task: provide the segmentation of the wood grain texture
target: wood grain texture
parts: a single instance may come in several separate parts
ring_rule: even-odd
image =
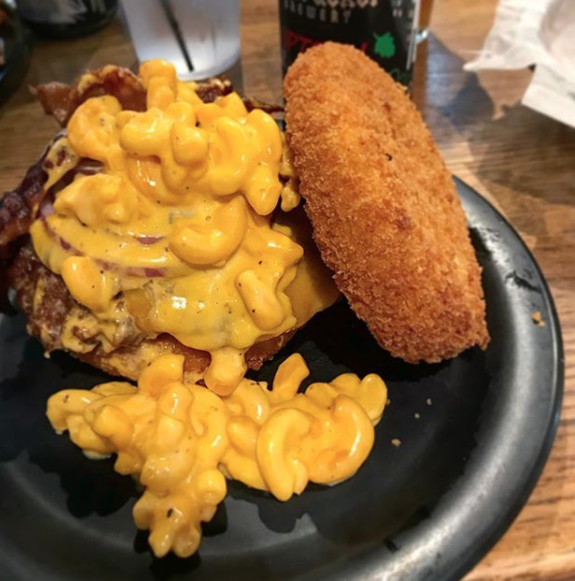
[[[566,391],[558,437],[541,480],[516,522],[483,561],[466,577],[466,581],[571,581],[575,579],[575,176],[575,131],[519,105],[531,75],[530,71],[465,73],[461,67],[481,46],[493,19],[496,0],[436,0],[431,25],[431,38],[419,50],[413,94],[451,170],[496,203],[530,244],[550,284],[562,322],[566,356]],[[85,69],[111,62],[134,67],[137,59],[118,21],[88,38],[64,42],[37,42],[26,82],[33,84],[53,80],[70,81]],[[246,93],[270,102],[281,100],[281,80],[277,0],[242,0],[242,23],[243,76]],[[24,85],[0,111],[0,192],[13,188],[56,130],[55,122],[44,116]]]

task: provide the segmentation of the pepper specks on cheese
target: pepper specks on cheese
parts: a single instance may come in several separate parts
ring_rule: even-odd
[[[387,399],[387,387],[377,375],[369,375],[362,379],[351,373],[341,375],[329,383],[314,383],[303,393],[297,393],[301,383],[310,373],[302,357],[295,353],[280,365],[271,390],[263,383],[242,379],[232,395],[222,398],[199,384],[183,384],[183,356],[165,355],[155,360],[141,375],[137,388],[126,383],[114,382],[98,386],[92,390],[65,390],[55,394],[48,401],[48,418],[57,432],[68,431],[71,439],[90,459],[116,454],[115,470],[121,474],[138,476],[145,490],[132,511],[138,528],[150,530],[149,540],[155,554],[160,557],[171,551],[186,558],[196,551],[201,539],[201,522],[211,520],[227,491],[226,476],[240,481],[251,487],[271,492],[278,500],[287,501],[293,494],[301,494],[309,482],[334,484],[352,476],[366,459],[374,443],[374,426],[380,421]]]
[[[146,490],[133,508],[137,527],[150,530],[149,542],[159,558],[171,551],[183,558],[196,552],[201,540],[201,523],[211,520],[227,492],[227,477],[271,493],[281,502],[303,492],[308,483],[335,484],[352,476],[366,459],[374,443],[374,430],[387,402],[387,387],[377,375],[342,374],[330,383],[314,383],[302,394],[299,386],[310,373],[302,357],[295,353],[280,365],[271,389],[264,383],[246,379],[246,351],[257,343],[293,330],[336,301],[338,293],[312,241],[309,224],[305,219],[285,139],[272,117],[257,108],[249,112],[236,92],[204,104],[195,91],[196,84],[179,82],[171,64],[158,60],[142,64],[139,75],[148,95],[145,112],[125,111],[113,96],[93,97],[78,107],[68,124],[67,136],[56,141],[47,159],[59,159],[64,147],[67,166],[49,168],[48,184],[55,185],[80,160],[95,160],[102,170],[79,175],[56,192],[51,211],[41,211],[30,232],[38,258],[62,279],[76,301],[63,324],[60,341],[66,349],[83,354],[97,343],[116,371],[133,377],[134,360],[117,358],[116,345],[146,337],[137,350],[139,379],[137,387],[119,381],[100,385],[91,390],[63,390],[48,399],[47,416],[56,432],[68,431],[72,441],[91,459],[117,454],[115,469],[121,474],[136,476]],[[184,356],[166,353],[156,336],[168,333],[184,345],[210,353],[211,363],[203,375],[184,373]],[[38,284],[34,300],[39,302],[45,289]],[[88,74],[79,86],[92,80]]]
[[[323,264],[307,269],[302,239],[288,226],[277,226],[272,214],[280,204],[283,211],[292,210],[299,202],[284,137],[272,117],[258,108],[249,112],[236,92],[219,98],[213,103],[202,103],[192,84],[179,81],[171,64],[157,59],[143,64],[139,74],[147,92],[147,111],[139,112],[123,110],[117,98],[109,95],[91,98],[78,107],[68,123],[66,143],[74,161],[83,157],[101,162],[102,170],[94,175],[80,175],[55,195],[54,212],[35,221],[30,230],[36,254],[54,273],[61,274],[72,296],[95,314],[112,312],[111,303],[120,295],[139,329],[151,338],[167,332],[184,345],[211,353],[211,364],[204,378],[209,388],[222,396],[231,393],[247,370],[243,354],[254,344],[291,330],[307,321],[314,313],[332,304],[338,294]],[[299,292],[290,293],[291,282]],[[48,176],[51,184],[60,176]]]

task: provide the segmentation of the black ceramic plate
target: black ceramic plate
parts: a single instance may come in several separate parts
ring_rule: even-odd
[[[105,377],[62,353],[45,360],[38,342],[26,337],[23,318],[3,318],[0,324],[0,578],[12,581],[168,580],[269,579],[352,580],[381,578],[387,581],[456,580],[479,560],[508,527],[533,488],[545,462],[555,434],[562,393],[563,363],[559,326],[549,290],[532,256],[506,221],[477,194],[458,181],[483,276],[492,341],[486,353],[474,349],[444,364],[411,366],[394,360],[378,349],[366,329],[342,303],[319,316],[291,341],[289,349],[263,370],[259,377],[270,378],[279,361],[296,349],[304,355],[315,380],[327,380],[346,370],[380,373],[389,384],[391,403],[378,427],[375,447],[369,459],[353,479],[332,488],[310,486],[303,495],[284,504],[236,483],[230,483],[228,498],[207,526],[199,554],[184,561],[171,556],[156,561],[147,547],[146,533],[136,533],[130,513],[137,494],[131,480],[113,473],[111,461],[90,462],[66,438],[54,435],[44,415],[46,398],[55,390],[70,387],[91,387]],[[535,326],[532,312],[539,311],[546,326]]]

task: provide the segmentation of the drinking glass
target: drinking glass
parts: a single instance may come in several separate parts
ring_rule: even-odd
[[[426,40],[428,36],[429,30],[429,26],[431,18],[431,14],[433,5],[433,0],[420,0],[419,14],[419,18],[417,27],[416,32],[416,43],[420,43]]]
[[[239,7],[239,0],[122,0],[123,11],[138,57],[140,61],[161,57],[175,64],[179,78],[189,80],[204,79],[231,70],[240,60]]]

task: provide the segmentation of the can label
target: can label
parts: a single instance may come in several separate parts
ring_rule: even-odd
[[[282,62],[284,74],[300,52],[329,40],[353,45],[377,62],[398,81],[406,85],[410,84],[415,51],[415,36],[414,32],[418,10],[418,0],[279,0],[282,48]]]

